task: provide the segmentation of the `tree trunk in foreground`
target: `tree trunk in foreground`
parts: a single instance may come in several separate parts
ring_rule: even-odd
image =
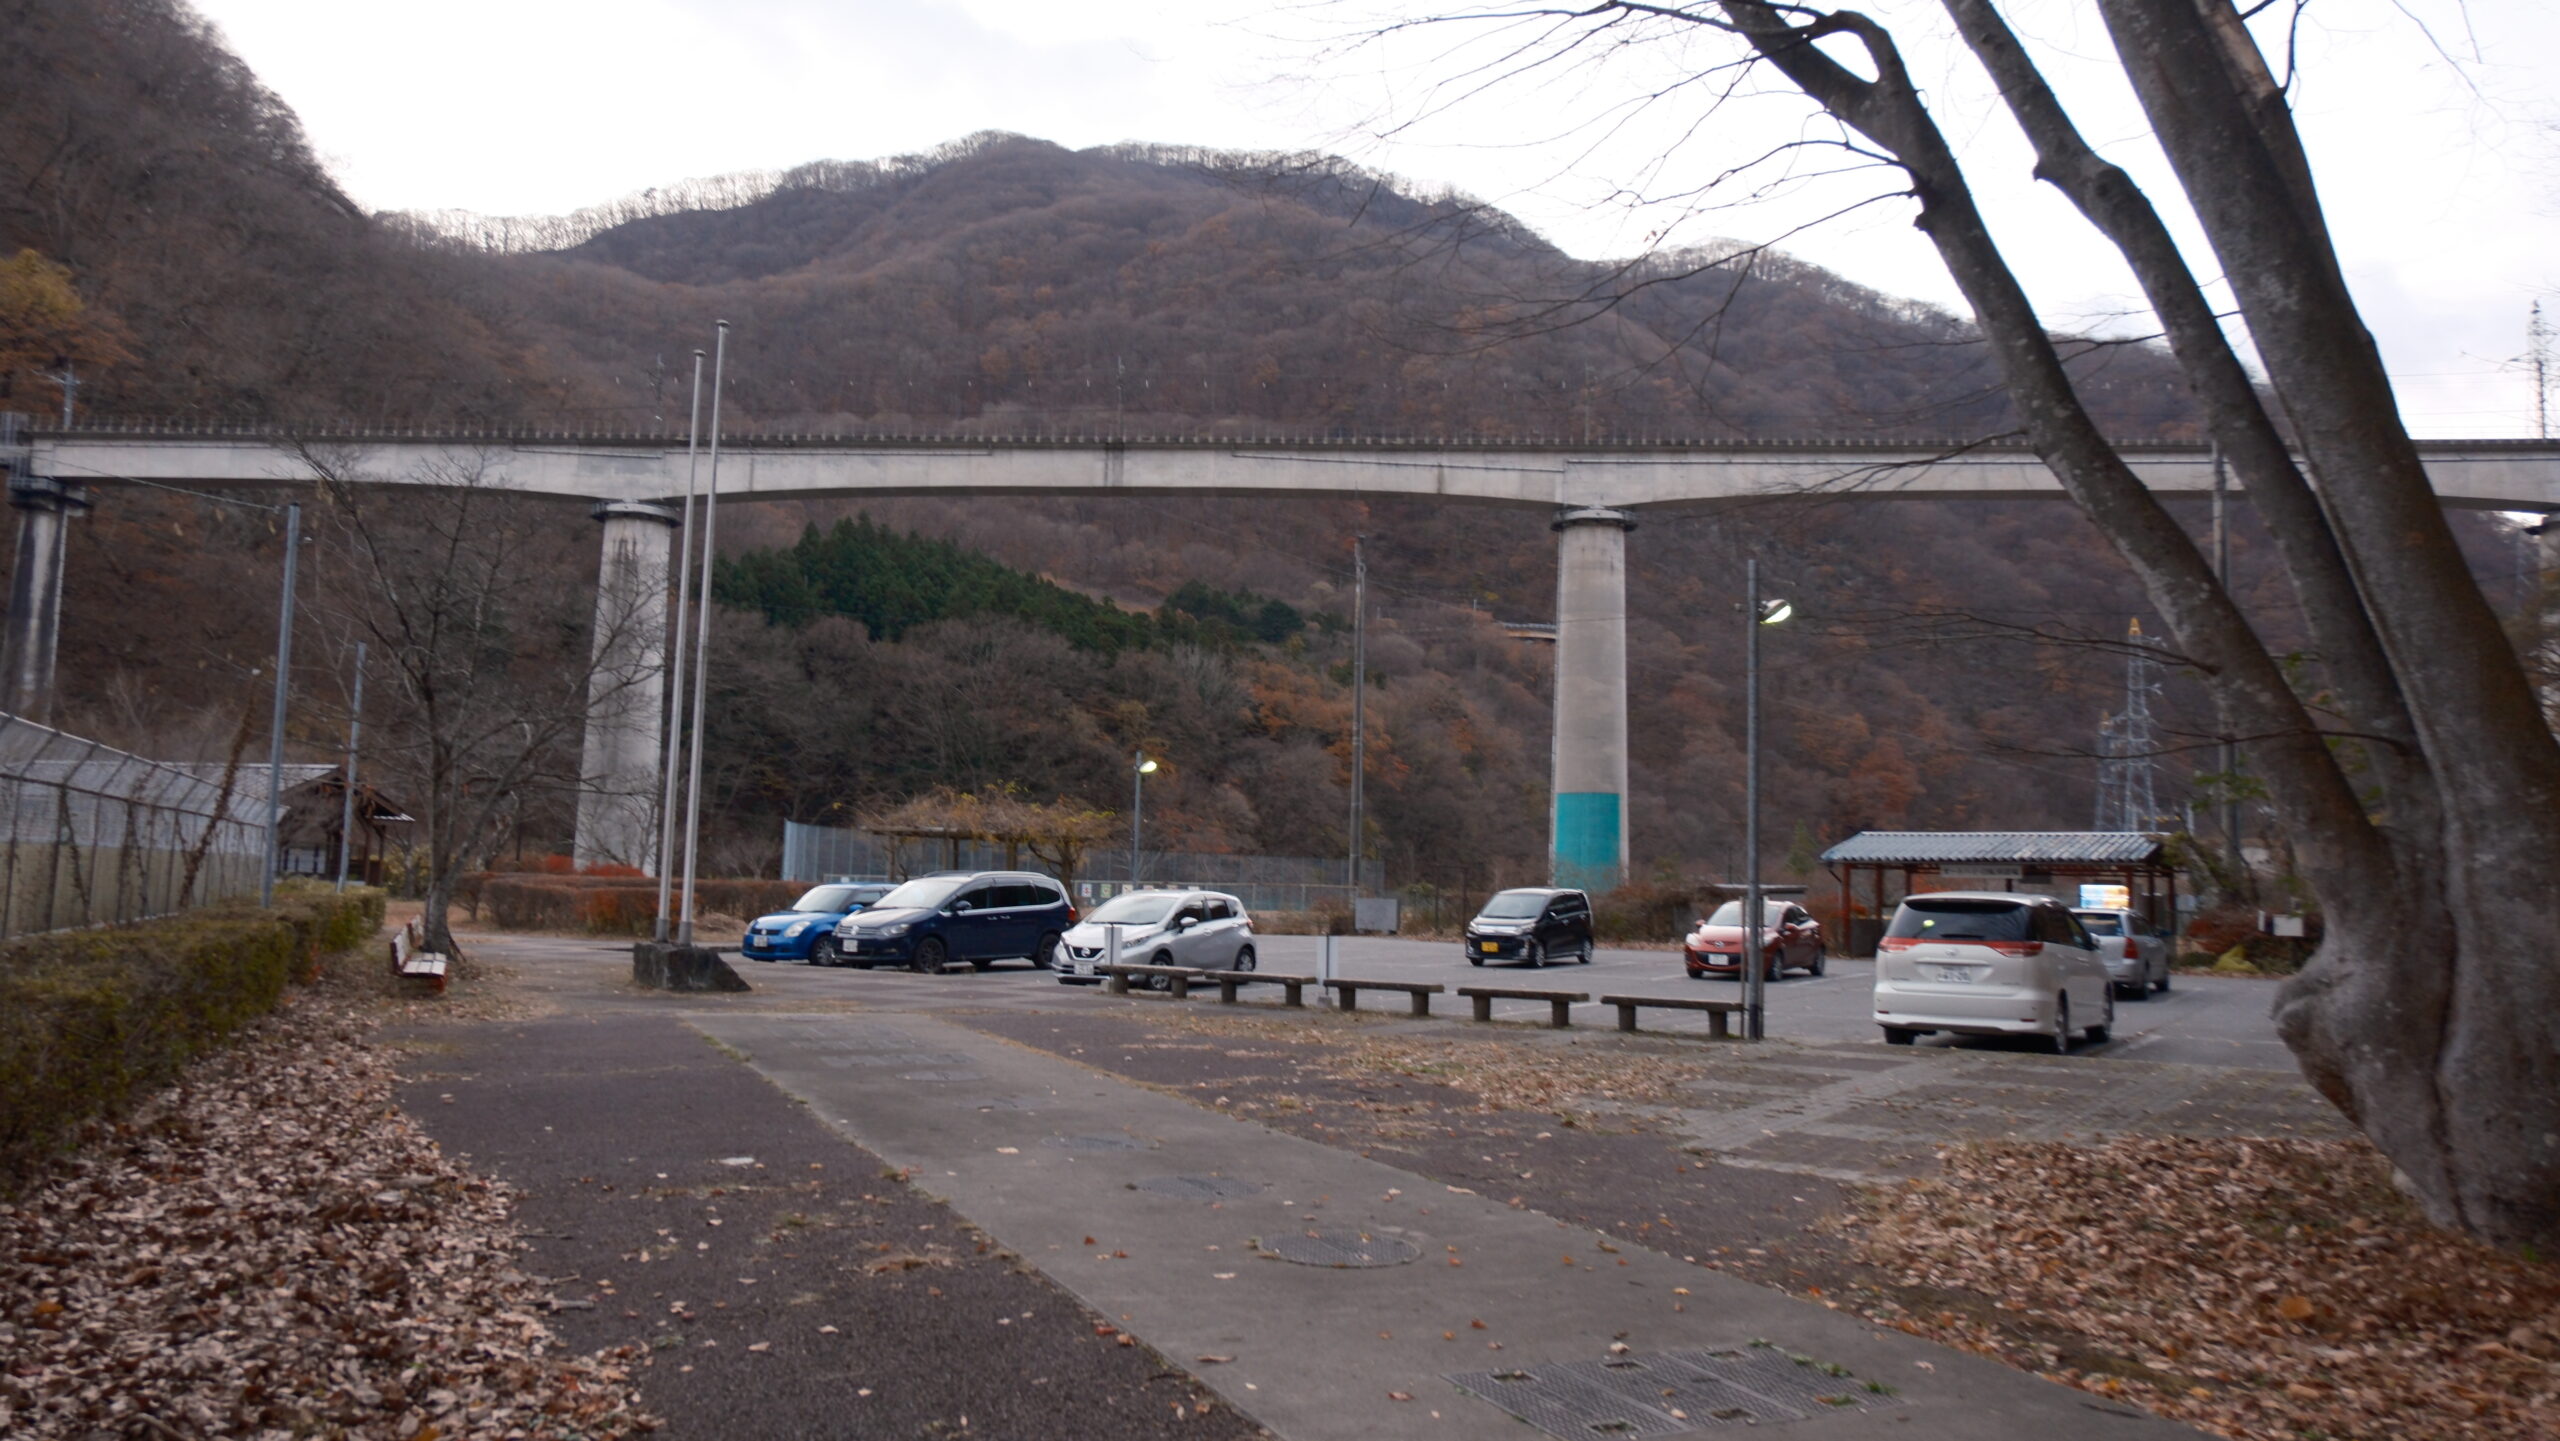
[[[1944,0],[2039,148],[2040,172],[2074,197],[2135,265],[2224,447],[2242,457],[2315,627],[2351,736],[2329,736],[2181,529],[2099,433],[1971,197],[1960,169],[1882,28],[1853,11],[1814,15],[1753,0],[1718,0],[1722,21],[1834,116],[1891,154],[1910,175],[1926,232],[1973,307],[2037,451],[2132,567],[2256,760],[2327,921],[2322,948],[2278,997],[2279,1028],[2309,1077],[2392,1157],[2434,1219],[2501,1242],[2560,1247],[2560,969],[2547,958],[2560,929],[2560,753],[2523,672],[2457,550],[2331,250],[2299,140],[2252,41],[2224,0],[2100,0],[2123,61],[2239,298],[2253,340],[2300,439],[2308,477],[2268,444],[2277,432],[2219,342],[2200,335],[2183,263],[2161,252],[2130,182],[2093,165],[1986,2]],[[1812,42],[1854,36],[1878,71],[1871,81],[1830,60]],[[2339,759],[2349,744],[2367,755],[2383,796],[2377,811]],[[1618,9],[1711,25],[1706,8],[1625,5]]]

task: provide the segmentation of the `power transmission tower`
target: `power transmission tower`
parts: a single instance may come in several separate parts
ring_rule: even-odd
[[[2121,712],[2101,718],[2099,741],[2100,757],[2094,830],[2120,832],[2151,831],[2159,826],[2163,817],[2157,801],[2152,702],[2162,691],[2162,668],[2150,641],[2142,634],[2137,617],[2129,623],[2125,702]]]
[[[2537,437],[2550,439],[2549,399],[2553,365],[2553,330],[2545,319],[2540,302],[2536,300],[2530,307],[2528,325],[2528,351],[2525,359],[2533,377]]]

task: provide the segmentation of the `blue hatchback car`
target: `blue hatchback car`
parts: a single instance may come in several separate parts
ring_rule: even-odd
[[[847,915],[861,912],[894,888],[884,883],[832,883],[814,887],[799,898],[788,911],[762,916],[750,923],[743,938],[742,956],[757,961],[804,960],[814,965],[832,966],[842,959],[833,932]]]

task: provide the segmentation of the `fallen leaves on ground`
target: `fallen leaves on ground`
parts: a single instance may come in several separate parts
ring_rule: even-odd
[[[621,1354],[565,1355],[535,1314],[549,1288],[519,1271],[507,1191],[450,1162],[395,1105],[390,1058],[363,1042],[365,1023],[335,1002],[304,993],[226,1052],[202,1060],[179,1082],[0,1211],[0,1430],[15,1437],[327,1435],[405,1441],[431,1436],[607,1437],[648,1429]]]
[[[1861,1259],[1884,1270],[1900,1290],[1872,1313],[1895,1324],[2244,1441],[2293,1441],[2304,1436],[2470,1438],[2560,1437],[2560,1267],[2527,1261],[2431,1226],[2391,1184],[2389,1164],[2366,1142],[2122,1137],[2095,1145],[1983,1144],[1950,1151],[1942,1175],[1871,1195],[1854,1231]]]

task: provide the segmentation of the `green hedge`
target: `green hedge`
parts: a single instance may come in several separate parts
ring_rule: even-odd
[[[277,1004],[288,981],[311,977],[321,956],[361,944],[380,931],[385,899],[380,890],[352,889],[344,894],[286,889],[273,910],[231,905],[126,926],[47,934],[0,945],[0,1192],[14,1191],[95,1116],[113,1114],[174,1078],[184,1065]]]

